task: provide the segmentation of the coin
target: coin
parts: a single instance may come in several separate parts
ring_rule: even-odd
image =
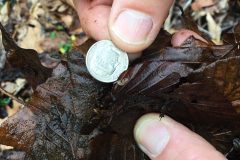
[[[94,78],[102,82],[108,83],[116,81],[121,74],[128,68],[129,62],[128,58],[127,53],[119,49],[109,40],[101,40],[92,45],[90,49],[88,50],[86,58],[86,65],[89,72]]]

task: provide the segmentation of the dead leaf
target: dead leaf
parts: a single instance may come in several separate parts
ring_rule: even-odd
[[[232,133],[228,138],[224,137],[221,141],[217,139],[210,133],[205,138],[212,142],[220,151],[227,152],[230,148],[229,140],[240,134],[240,129],[236,126],[240,126],[240,116],[239,109],[240,91],[238,91],[239,68],[240,60],[239,55],[240,53],[238,49],[232,50],[235,45],[231,45],[215,46],[199,42],[191,36],[181,47],[174,48],[170,47],[153,50],[134,63],[130,67],[126,72],[122,74],[119,80],[113,87],[113,92],[116,98],[122,104],[121,108],[125,110],[131,106],[131,108],[141,108],[145,110],[161,110],[171,116],[183,123],[188,124],[190,118],[192,125],[200,127],[201,124],[207,126],[211,124],[212,128],[208,127],[209,132],[220,125],[225,127],[217,127],[220,133],[224,128]],[[134,100],[133,96],[142,96],[142,98],[133,101],[138,104],[133,104],[129,105],[126,101],[123,105],[121,102],[130,97]],[[144,97],[152,97],[163,102],[155,102],[144,99]],[[205,129],[197,131],[201,135],[208,132]],[[144,107],[139,104],[143,103]]]
[[[221,30],[222,32],[220,25],[218,24],[217,23],[209,13],[208,12],[206,18],[208,22],[208,27],[210,34],[210,35],[212,39],[216,44],[220,44],[221,43],[220,39],[221,41],[221,32],[222,34]]]
[[[6,2],[3,6],[2,8],[1,6],[0,13],[0,22],[3,22],[1,23],[6,24],[9,18],[9,13],[10,11],[9,6],[9,2]]]
[[[216,2],[213,0],[197,0],[193,3],[192,4],[192,9],[195,11],[202,9],[202,8],[211,6],[215,4]]]
[[[115,159],[123,156],[127,159],[146,159],[145,155],[137,148],[132,136],[132,130],[136,121],[141,115],[151,112],[160,112],[165,113],[187,126],[193,126],[190,128],[203,136],[219,150],[226,154],[233,147],[232,141],[240,135],[239,127],[240,123],[238,110],[232,104],[238,105],[238,79],[239,60],[239,50],[230,51],[235,46],[229,45],[217,46],[200,42],[191,36],[181,47],[173,48],[169,46],[170,35],[165,34],[165,38],[155,43],[150,49],[146,50],[144,56],[132,63],[128,70],[124,73],[116,84],[104,84],[96,81],[89,74],[86,68],[84,57],[78,52],[72,52],[54,69],[52,75],[43,83],[38,85],[30,101],[26,103],[24,108],[0,125],[0,143],[8,144],[27,152],[26,157],[30,159],[95,159],[101,157],[98,159]],[[4,41],[6,48],[13,53],[19,48],[9,37],[4,34],[8,41]],[[38,69],[34,64],[30,64],[28,68]],[[157,44],[166,39],[164,45]]]
[[[2,39],[4,47],[7,52],[7,59],[11,66],[17,68],[21,68],[22,72],[24,73],[28,81],[32,86],[34,89],[38,85],[46,81],[47,78],[51,76],[52,70],[41,65],[40,61],[38,57],[38,53],[34,50],[30,49],[25,49],[18,47],[10,36],[6,31],[0,22],[0,28],[2,32]]]

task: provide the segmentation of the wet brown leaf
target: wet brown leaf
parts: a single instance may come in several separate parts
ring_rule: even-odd
[[[35,88],[40,84],[45,82],[47,78],[51,76],[52,70],[41,65],[41,63],[38,57],[38,53],[34,50],[30,49],[25,49],[21,48],[18,46],[16,44],[4,28],[0,22],[0,27],[2,34],[2,39],[4,47],[7,52],[7,58],[8,62],[12,67],[21,69],[21,71],[25,74],[26,78],[33,88]]]
[[[86,69],[84,57],[78,52],[73,52],[54,69],[51,76],[43,83],[38,85],[31,99],[23,109],[0,125],[0,143],[7,144],[27,152],[26,158],[31,159],[137,159],[142,160],[148,159],[137,147],[133,139],[132,132],[136,120],[142,115],[149,112],[161,112],[169,115],[203,136],[217,148],[224,153],[228,153],[233,146],[232,141],[240,135],[239,96],[239,69],[240,61],[238,49],[234,50],[232,44],[217,46],[203,43],[191,37],[181,47],[175,48],[169,47],[171,35],[165,34],[167,41],[162,45],[158,45],[163,39],[153,44],[148,50],[144,51],[144,56],[132,63],[128,70],[123,74],[116,84],[108,85],[98,82],[91,77]],[[19,49],[11,39],[4,42],[10,52]],[[33,65],[33,69],[40,70],[34,64],[29,64],[29,68]]]
[[[29,150],[29,148],[28,144],[32,144],[34,141],[35,137],[35,133],[34,128],[35,130],[36,124],[35,116],[28,108],[24,108],[22,109],[10,118],[2,123],[0,129],[0,137],[3,143],[1,144],[5,144],[13,146],[17,148],[18,149],[27,150],[25,151]]]
[[[239,126],[240,122],[239,102],[240,98],[239,82],[239,71],[240,61],[239,57],[240,51],[235,46],[235,44],[218,46],[201,43],[192,37],[185,42],[183,46],[175,48],[170,47],[160,48],[157,50],[151,50],[150,54],[146,54],[139,60],[134,63],[126,72],[122,74],[120,78],[113,88],[113,92],[117,99],[127,99],[132,96],[140,96],[161,99],[162,102],[146,102],[146,99],[142,100],[138,99],[135,107],[141,108],[147,111],[161,111],[173,117],[186,125],[190,123],[191,126],[195,126],[194,129],[207,139],[221,151],[226,153],[231,147],[231,139],[239,136],[240,132]],[[213,136],[213,131],[217,128],[216,135],[222,131],[224,136]],[[123,104],[124,111],[132,105],[127,104]],[[142,102],[146,107],[137,105]],[[201,125],[205,126],[201,130]],[[228,130],[225,134],[225,129]]]
[[[87,72],[83,57],[79,55],[79,52],[71,55],[68,62],[64,61],[55,68],[53,72],[53,76],[46,81],[45,83],[38,86],[30,101],[26,105],[23,110],[21,110],[15,115],[6,120],[0,127],[1,138],[0,143],[12,145],[14,147],[32,153],[28,155],[30,159],[39,159],[53,157],[57,159],[62,158],[67,159],[71,158],[80,159],[79,157],[86,157],[89,153],[88,144],[91,137],[94,138],[94,134],[98,135],[98,129],[94,130],[98,124],[101,116],[96,113],[96,105],[100,96],[99,90],[104,90],[102,86],[91,77]],[[28,119],[22,112],[26,111],[31,113]]]
[[[234,113],[236,116],[236,113],[240,113],[240,106],[239,102],[240,96],[240,79],[239,74],[240,58],[238,55],[237,57],[233,57],[217,61],[213,63],[208,66],[195,71],[192,75],[188,76],[190,81],[195,81],[195,83],[202,83],[202,84],[211,88],[217,93],[218,93],[224,97],[227,102],[231,104],[227,105],[222,105],[227,109],[223,111],[222,112],[220,108],[218,112],[221,112],[227,115],[229,113],[231,117],[234,117]],[[220,96],[214,98],[224,100],[224,98],[220,98]],[[208,102],[215,99],[213,98],[209,98]],[[215,104],[215,106],[220,106],[220,104]],[[197,97],[201,97],[203,96],[199,96]],[[232,105],[233,107],[230,106]]]
[[[104,160],[108,159],[108,160],[112,159],[127,160],[146,160],[148,159],[144,153],[140,151],[138,147],[134,144],[133,139],[127,139],[123,137],[119,137],[119,135],[113,134],[102,134],[104,135],[100,135],[93,140],[90,145],[93,149],[93,152],[89,158],[89,160],[96,160],[96,159],[100,160]]]
[[[168,62],[160,61],[154,61],[150,62],[146,61],[144,63],[135,65],[134,66],[129,68],[127,72],[123,73],[123,74],[122,78],[118,81],[118,85],[115,85],[114,92],[116,92],[120,98],[124,95],[129,96],[127,95],[138,94],[144,94],[142,95],[148,94],[152,95],[159,94],[159,92],[163,92],[163,93],[172,91],[173,88],[180,82],[180,78],[185,77],[191,72],[191,68],[183,64],[179,63]]]

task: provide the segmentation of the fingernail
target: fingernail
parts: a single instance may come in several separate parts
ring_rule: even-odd
[[[148,15],[134,10],[123,10],[116,19],[112,27],[113,34],[114,32],[116,36],[117,36],[123,41],[130,44],[139,44],[144,43],[147,39],[149,34],[152,29],[153,25],[153,22],[151,16]]]
[[[154,158],[161,154],[164,149],[168,143],[170,139],[170,135],[169,132],[165,126],[161,123],[160,118],[156,119],[156,117],[145,115],[139,119],[135,127],[134,131],[134,135],[135,139],[139,146],[142,150],[144,152],[151,158]]]

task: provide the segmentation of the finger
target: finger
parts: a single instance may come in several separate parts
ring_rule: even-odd
[[[139,119],[135,126],[134,131],[134,136],[139,146],[151,159],[158,160],[207,160],[211,159],[218,160],[225,160],[225,157],[212,146],[205,140],[182,125],[176,122],[170,118],[166,116],[160,119],[159,114],[152,113],[145,115]]]
[[[118,47],[128,52],[137,52],[141,51],[149,46],[153,42],[157,35],[160,29],[168,14],[170,8],[174,0],[114,0],[113,3],[109,21],[109,32],[111,38]]]
[[[88,35],[96,40],[110,39],[108,28],[109,17],[112,3],[112,0],[74,0],[74,2],[75,8],[78,13],[80,19],[81,25],[83,29],[86,33]]]
[[[173,35],[172,40],[171,42],[173,47],[177,47],[182,45],[190,36],[194,36],[194,38],[198,39],[204,42],[209,43],[206,40],[196,33],[190,30],[184,29],[183,29],[179,31]]]

